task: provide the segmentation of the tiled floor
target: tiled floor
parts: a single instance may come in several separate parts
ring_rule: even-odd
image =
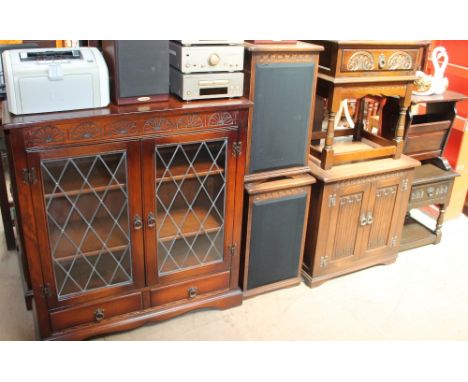
[[[209,310],[191,313],[162,323],[152,324],[130,331],[99,338],[106,340],[313,340],[383,340],[387,339],[404,340],[468,340],[468,218],[462,217],[445,223],[442,243],[436,246],[429,246],[401,253],[396,263],[386,266],[378,266],[327,282],[313,290],[303,285],[270,293],[247,300],[241,306],[224,311]],[[0,258],[0,340],[31,340],[35,338],[32,313],[26,310],[23,300],[16,254],[5,250],[4,242],[0,242],[2,250]]]

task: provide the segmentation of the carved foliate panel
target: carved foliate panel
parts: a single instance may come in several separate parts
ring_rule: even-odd
[[[411,56],[407,53],[402,51],[397,51],[391,55],[388,61],[387,68],[390,70],[408,70],[412,69],[413,65],[413,61]]]
[[[44,145],[54,143],[60,143],[66,141],[66,132],[58,127],[52,125],[48,125],[29,129],[25,131],[25,140],[26,146]]]
[[[106,133],[108,136],[117,135],[126,135],[131,134],[136,132],[137,126],[136,122],[131,120],[119,120],[111,123],[106,126]]]
[[[348,71],[370,71],[374,70],[375,66],[373,55],[371,53],[364,51],[358,51],[351,56],[347,63],[346,67]]]
[[[102,128],[97,124],[93,122],[83,122],[74,127],[70,131],[70,139],[75,141],[84,140],[102,137]]]

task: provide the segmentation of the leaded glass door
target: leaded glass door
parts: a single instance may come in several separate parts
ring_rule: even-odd
[[[232,229],[236,159],[233,143],[237,137],[237,131],[228,130],[222,132],[178,138],[177,143],[167,138],[161,138],[156,141],[144,142],[145,180],[151,183],[151,192],[145,191],[145,206],[148,226],[154,227],[145,231],[147,235],[147,280],[150,284],[167,283],[188,277],[229,269],[230,261],[227,250],[232,240]]]
[[[29,154],[28,160],[38,177],[32,189],[35,206],[43,206],[35,211],[37,226],[41,228],[38,237],[45,280],[51,293],[48,299],[51,306],[63,304],[71,299],[82,300],[101,297],[144,285],[143,255],[141,225],[135,224],[135,219],[141,219],[140,184],[140,147],[138,142],[132,142],[43,151]]]

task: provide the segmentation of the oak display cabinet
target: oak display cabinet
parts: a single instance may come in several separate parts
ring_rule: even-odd
[[[130,106],[16,117],[4,112],[3,119],[12,165],[17,209],[22,233],[21,238],[30,274],[40,337],[50,339],[80,339],[111,332],[133,328],[148,322],[162,320],[201,307],[225,308],[241,303],[242,296],[238,284],[240,233],[242,213],[246,126],[250,102],[245,99],[185,104],[172,98],[168,102],[138,106]]]
[[[316,286],[329,279],[378,264],[388,264],[394,262],[398,253],[414,168],[419,166],[419,162],[403,155],[400,159],[383,159],[362,163],[341,165],[327,171],[320,168],[320,162],[312,157],[310,162],[311,172],[318,182],[313,186],[311,204],[309,213],[303,264],[303,276],[307,285]]]

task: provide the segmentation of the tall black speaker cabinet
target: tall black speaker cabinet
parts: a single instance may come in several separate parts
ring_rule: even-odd
[[[246,43],[245,58],[245,96],[254,102],[254,107],[249,115],[249,119],[246,176],[246,182],[266,179],[280,175],[308,172],[307,158],[314,113],[316,82],[318,66],[318,54],[324,48],[310,44],[298,42],[293,44],[254,44]]]
[[[168,100],[169,96],[169,40],[104,40],[102,43],[103,54],[109,69],[112,101],[116,104],[130,104],[151,102]]]
[[[307,158],[314,117],[316,82],[318,66],[318,55],[322,47],[301,42],[287,43],[245,43],[245,96],[255,103],[249,114],[245,177],[245,196],[241,277],[240,283],[245,298],[279,288],[300,284],[299,271],[301,266],[305,233],[305,221],[309,207],[311,184],[316,181],[308,172]]]

